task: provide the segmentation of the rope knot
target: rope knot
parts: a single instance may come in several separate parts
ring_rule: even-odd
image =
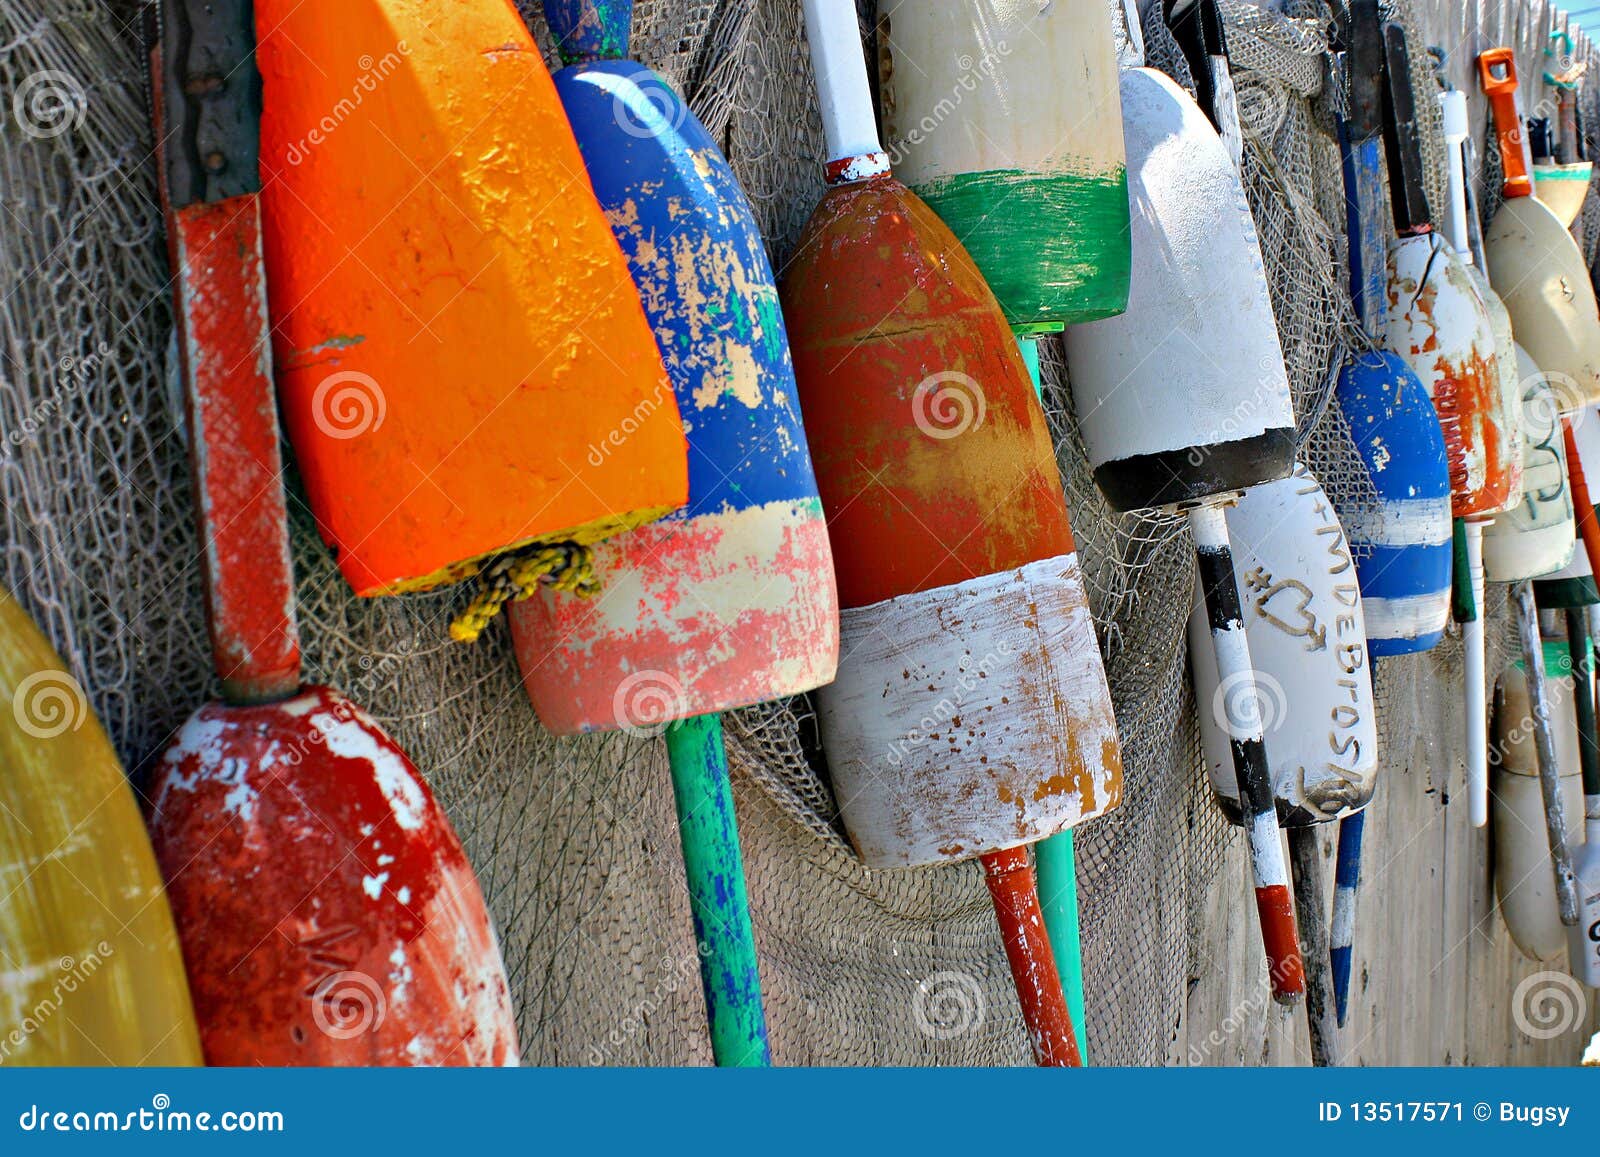
[[[594,571],[593,555],[588,547],[569,542],[540,544],[500,557],[480,572],[478,593],[469,606],[454,619],[450,627],[450,636],[457,642],[474,643],[508,602],[519,602],[533,596],[542,584],[587,599],[599,593],[600,583]]]

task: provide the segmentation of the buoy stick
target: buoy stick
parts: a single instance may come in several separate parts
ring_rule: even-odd
[[[1306,1006],[1313,1063],[1316,1067],[1339,1067],[1343,1061],[1331,975],[1330,952],[1330,931],[1327,914],[1325,877],[1318,826],[1289,828],[1290,855],[1294,882],[1297,924],[1306,974]]]
[[[1347,1023],[1349,990],[1353,959],[1354,928],[1361,878],[1360,870],[1365,818],[1365,809],[1340,821],[1333,912],[1329,951],[1337,1024],[1342,1028]]]
[[[1028,846],[986,854],[981,859],[1036,1064],[1043,1066],[1078,1067],[1082,1062],[1040,905],[1036,878]]]
[[[1195,541],[1199,570],[1221,685],[1232,691],[1222,697],[1249,844],[1257,905],[1274,998],[1281,1003],[1293,1003],[1304,993],[1304,979],[1286,864],[1279,833],[1274,792],[1261,728],[1262,716],[1238,592],[1230,540],[1223,506],[1212,504],[1194,508],[1187,514]]]
[[[1387,225],[1383,211],[1382,106],[1383,49],[1378,31],[1381,21],[1377,0],[1352,0],[1349,7],[1344,58],[1350,112],[1339,124],[1346,189],[1352,301],[1364,330],[1370,335],[1382,332],[1385,314]],[[1364,809],[1340,821],[1332,921],[1328,954],[1337,1026],[1346,1024],[1365,813]],[[1375,686],[1377,661],[1369,655]]]
[[[1600,576],[1600,522],[1596,516],[1580,454],[1576,442],[1571,418],[1563,418],[1563,435],[1568,466],[1569,483],[1580,538],[1589,561],[1592,575]]]
[[[1565,611],[1566,625],[1574,686],[1575,713],[1578,727],[1580,760],[1586,801],[1586,815],[1591,808],[1590,801],[1600,794],[1600,736],[1596,732],[1596,714],[1592,680],[1593,663],[1590,651],[1591,641],[1586,608],[1574,607]]]
[[[174,288],[175,319],[187,415],[213,665],[231,704],[264,703],[291,697],[300,687],[301,665],[267,311],[267,291],[262,252],[258,125],[244,112],[234,121],[222,114],[249,107],[255,36],[248,5],[216,5],[204,12],[160,11],[161,37],[152,57],[153,107],[158,140],[166,142],[159,171]],[[252,63],[229,74],[202,113],[182,97],[195,64],[187,52],[191,41],[203,41],[214,59],[240,58]],[[181,143],[205,132],[197,123],[204,114],[230,127],[209,139],[214,168],[200,163]],[[168,19],[200,27],[167,28]]]
[[[1069,829],[1039,843],[1035,849],[1039,899],[1058,974],[1064,991],[1072,1024],[1076,1030],[1080,1064],[1088,1065],[1086,1012],[1082,960],[1079,895],[1077,882],[1074,832]],[[1018,334],[1018,345],[1036,391],[1043,398],[1037,338]]]
[[[1560,768],[1557,764],[1538,620],[1531,583],[1524,580],[1514,587],[1525,667],[1527,674],[1547,832],[1561,923],[1570,927],[1578,922],[1578,903],[1576,881],[1568,845],[1564,811],[1560,793]]]
[[[754,940],[720,715],[706,715],[672,723],[665,735],[714,1059],[720,1067],[758,1067],[771,1064]]]
[[[1464,671],[1466,695],[1466,766],[1470,816],[1472,827],[1482,828],[1488,821],[1488,784],[1485,607],[1485,585],[1482,548],[1484,521],[1467,519],[1464,527],[1467,564],[1476,615],[1461,624],[1464,650]]]

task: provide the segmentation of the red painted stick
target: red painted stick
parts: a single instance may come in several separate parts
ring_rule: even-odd
[[[1600,577],[1600,523],[1596,516],[1570,418],[1564,418],[1562,424],[1568,466],[1571,495],[1576,511],[1577,526],[1588,557],[1592,573]]]
[[[177,326],[186,378],[192,448],[191,464],[202,543],[207,556],[205,592],[213,660],[230,703],[255,703],[281,699],[299,689],[300,667],[286,507],[280,472],[274,397],[265,344],[265,287],[261,272],[259,201],[252,195],[214,203],[196,203],[173,211],[169,225],[172,268],[184,272],[176,278]],[[261,318],[260,326],[239,325],[240,318]]]
[[[981,858],[1036,1063],[1041,1066],[1081,1067],[1081,1055],[1043,918],[1029,848],[1024,846],[987,854]]]

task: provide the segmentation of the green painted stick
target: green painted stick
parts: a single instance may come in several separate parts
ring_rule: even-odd
[[[760,983],[720,715],[705,715],[671,723],[665,734],[714,1058],[719,1067],[759,1067],[771,1064],[761,998]]]
[[[1067,999],[1069,1013],[1074,1024],[1082,1063],[1089,1064],[1082,964],[1079,901],[1076,876],[1074,835],[1070,829],[1039,843],[1035,849],[1039,896],[1061,983]],[[1062,326],[1017,328],[1018,344],[1036,390],[1042,398],[1042,383],[1037,338],[1043,332],[1059,332]]]

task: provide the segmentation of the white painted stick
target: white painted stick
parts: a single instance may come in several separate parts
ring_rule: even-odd
[[[1471,822],[1474,827],[1484,827],[1488,818],[1488,785],[1485,618],[1487,614],[1482,547],[1484,522],[1468,521],[1465,525],[1468,562],[1473,597],[1477,612],[1476,617],[1462,626],[1465,655],[1466,713],[1466,770]]]
[[[855,158],[883,157],[879,172],[887,172],[889,167],[879,137],[853,0],[804,0],[806,27],[826,137],[829,161],[834,163]],[[876,173],[851,173],[857,179]]]
[[[1469,135],[1466,93],[1458,89],[1438,94],[1443,117],[1448,171],[1448,194],[1444,215],[1446,236],[1466,264],[1473,264],[1468,232],[1465,174],[1462,148]]]

